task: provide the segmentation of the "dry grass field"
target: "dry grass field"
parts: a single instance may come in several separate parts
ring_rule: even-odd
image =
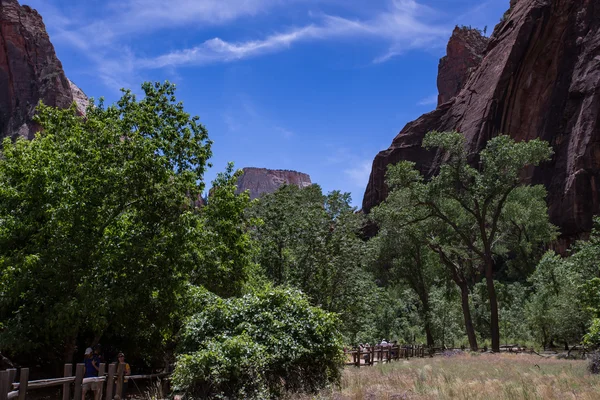
[[[484,399],[488,400],[505,399],[582,399],[596,400],[600,399],[600,376],[592,376],[586,371],[587,361],[560,360],[540,357],[535,355],[504,354],[500,355],[486,354],[477,355],[462,354],[449,357],[440,357],[399,361],[372,367],[357,368],[346,367],[340,389],[321,393],[319,396],[302,397],[301,400],[316,399],[350,400],[367,399]]]

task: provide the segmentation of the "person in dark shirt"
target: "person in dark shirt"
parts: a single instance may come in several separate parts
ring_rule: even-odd
[[[85,371],[84,378],[92,378],[98,376],[99,368],[99,358],[95,357],[93,349],[88,347],[85,352],[84,365],[85,363]],[[85,383],[82,387],[82,400],[85,400],[86,395],[89,390],[93,390],[95,399],[98,400],[101,394],[100,389],[100,385],[94,382],[95,383]]]
[[[84,378],[92,377],[97,377],[98,375],[99,366],[93,352],[92,348],[88,347],[85,352],[85,356],[84,360],[85,366],[85,373]]]

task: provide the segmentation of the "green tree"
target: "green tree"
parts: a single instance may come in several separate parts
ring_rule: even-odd
[[[0,161],[0,318],[3,328],[0,332],[0,348],[11,353],[34,354],[41,359],[71,362],[78,341],[84,347],[99,340],[106,332],[127,336],[133,341],[144,335],[160,343],[172,328],[170,316],[177,308],[177,293],[185,282],[190,265],[188,232],[199,228],[192,198],[199,195],[204,187],[202,179],[211,150],[206,129],[176,101],[174,85],[144,83],[144,99],[139,100],[128,90],[115,105],[104,107],[102,100],[88,109],[86,117],[78,117],[74,105],[66,111],[39,105],[36,120],[43,130],[32,140],[4,141]]]
[[[454,132],[430,132],[422,143],[428,149],[438,148],[444,161],[438,174],[426,182],[414,168],[414,164],[406,161],[390,167],[389,175],[397,184],[394,190],[403,191],[404,202],[402,206],[406,225],[431,219],[437,222],[442,229],[452,233],[451,239],[443,245],[460,246],[459,253],[468,252],[468,259],[473,259],[485,278],[490,302],[490,318],[492,345],[493,351],[499,351],[500,335],[497,300],[494,285],[494,275],[497,269],[496,258],[514,250],[514,241],[508,238],[513,228],[509,221],[507,204],[528,199],[521,207],[526,207],[531,203],[543,202],[545,194],[543,188],[530,189],[522,184],[521,173],[526,166],[535,166],[550,158],[552,150],[545,142],[538,140],[516,143],[507,136],[499,136],[490,140],[479,156],[478,168],[472,167],[465,149],[465,139],[461,134]],[[535,237],[530,240],[537,243],[549,241],[553,237]],[[540,217],[549,225],[546,215]]]
[[[289,392],[315,392],[329,385],[339,382],[344,359],[338,319],[335,315],[310,305],[305,296],[298,291],[284,288],[267,289],[241,297],[224,300],[209,293],[198,293],[205,298],[197,299],[201,310],[190,319],[183,331],[176,368],[173,378],[176,390],[183,391],[195,398],[259,399],[278,398]]]
[[[202,230],[197,230],[198,236],[194,241],[197,245],[192,252],[195,267],[190,276],[192,284],[201,285],[222,297],[241,296],[247,282],[253,278],[256,272],[256,266],[253,260],[256,248],[249,231],[257,221],[248,217],[246,211],[251,203],[248,193],[236,194],[237,181],[242,171],[234,172],[234,163],[229,163],[225,172],[219,173],[213,183],[206,205],[201,212]]]
[[[586,282],[578,264],[574,257],[563,259],[552,252],[548,252],[542,259],[530,279],[532,286],[532,293],[526,307],[526,313],[535,337],[545,347],[553,345],[555,341],[560,341],[568,348],[568,343],[580,343],[590,320],[590,315],[583,310],[581,286]]]
[[[413,290],[419,301],[420,305],[419,309],[428,346],[434,346],[434,337],[432,332],[430,294],[432,287],[440,278],[441,272],[437,255],[425,245],[427,231],[422,224],[404,226],[396,217],[393,194],[391,194],[391,198],[372,210],[371,217],[377,224],[379,228],[378,235],[369,242],[370,264],[378,280],[386,286],[400,283],[404,283]]]
[[[252,216],[261,220],[261,224],[253,231],[253,235],[260,248],[257,255],[257,261],[267,278],[275,284],[290,285],[303,291],[315,305],[340,314],[344,325],[343,331],[351,343],[355,341],[358,333],[362,331],[376,295],[376,289],[372,276],[364,269],[365,242],[358,236],[364,220],[350,204],[350,196],[336,191],[323,196],[320,186],[314,185],[302,189],[292,185],[287,185],[280,188],[274,193],[261,197],[249,212]]]

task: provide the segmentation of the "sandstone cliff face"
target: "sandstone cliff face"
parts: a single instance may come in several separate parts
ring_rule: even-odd
[[[0,0],[0,138],[20,136],[28,138],[32,138],[37,128],[31,120],[38,102],[42,100],[45,104],[64,108],[70,106],[73,100],[70,84],[64,73],[61,62],[57,58],[41,17],[36,11],[27,6],[20,6],[16,0]]]
[[[565,239],[574,238],[591,230],[592,216],[600,212],[598,189],[600,178],[600,8],[597,0],[513,0],[505,20],[495,28],[480,66],[471,74],[461,91],[455,98],[407,125],[393,141],[391,147],[376,156],[363,203],[363,209],[367,211],[384,200],[388,192],[383,179],[388,165],[403,160],[415,161],[423,173],[432,175],[439,164],[435,153],[422,150],[421,145],[424,135],[431,130],[457,130],[465,135],[469,151],[474,153],[482,149],[489,139],[501,133],[509,134],[517,140],[528,140],[538,137],[551,143],[555,151],[553,161],[534,169],[528,177],[528,182],[544,184],[548,190],[549,211],[552,222],[559,226]]]
[[[285,184],[295,185],[301,188],[310,186],[312,183],[309,175],[295,171],[283,170],[272,170],[261,168],[243,168],[243,173],[238,180],[238,185],[236,193],[241,193],[246,190],[249,190],[251,199],[257,198],[264,194],[273,193],[281,186]]]
[[[479,30],[456,26],[447,46],[447,55],[440,60],[437,84],[439,93],[438,98],[438,106],[457,96],[470,75],[480,64],[489,39],[483,35]]]
[[[85,93],[69,79],[68,79],[73,100],[76,103],[77,109],[80,115],[85,115],[87,108],[89,105],[89,99]]]

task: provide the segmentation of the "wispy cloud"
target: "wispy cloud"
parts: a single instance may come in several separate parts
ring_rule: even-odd
[[[433,95],[427,97],[420,100],[417,104],[419,106],[427,106],[436,105],[438,101],[438,96],[437,94],[433,94]]]
[[[268,36],[264,39],[236,42],[230,42],[217,38],[210,39],[195,47],[175,51],[149,59],[140,60],[139,64],[143,68],[162,68],[168,66],[203,65],[218,62],[228,62],[283,50],[298,42],[314,40],[326,40],[361,36],[384,40],[389,44],[389,51],[373,61],[377,63],[383,62],[410,49],[428,47],[443,44],[448,34],[448,28],[428,24],[419,18],[431,14],[431,10],[413,0],[394,0],[389,9],[373,19],[364,21],[350,19],[329,15],[321,15],[319,22]]]
[[[30,0],[32,4],[48,12],[46,19],[52,30],[52,40],[65,43],[85,53],[95,66],[99,78],[109,87],[117,87],[130,81],[139,81],[145,70],[168,68],[172,70],[186,66],[200,66],[218,63],[229,63],[248,58],[283,51],[298,43],[330,40],[361,39],[374,41],[387,50],[372,61],[376,63],[384,62],[411,49],[424,49],[444,45],[451,27],[436,22],[434,10],[413,0],[387,0],[387,7],[369,11],[370,17],[345,17],[317,12],[311,12],[311,8],[321,3],[340,3],[336,0],[201,0],[109,0],[101,9],[103,18],[74,19],[64,15],[58,8],[47,5],[46,0]],[[274,9],[303,4],[308,11],[307,22],[303,25],[292,27],[268,25],[272,33],[255,39],[235,40],[225,40],[219,37],[213,37],[191,47],[177,49],[163,54],[142,57],[137,51],[134,38],[142,38],[146,35],[161,30],[189,29],[199,32],[210,26],[229,26],[236,20],[270,14]]]

